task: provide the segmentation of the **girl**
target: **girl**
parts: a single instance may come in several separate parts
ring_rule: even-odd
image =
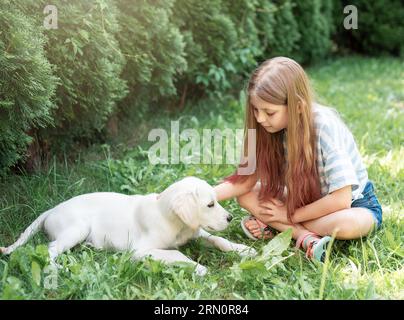
[[[256,129],[256,139],[256,169],[253,174],[247,175],[234,174],[215,187],[218,201],[236,197],[239,204],[253,215],[242,219],[242,228],[249,237],[254,239],[271,237],[270,226],[280,232],[292,227],[296,246],[305,250],[306,256],[323,262],[325,256],[326,246],[335,231],[337,239],[353,239],[367,235],[374,226],[380,227],[382,220],[382,209],[375,195],[372,182],[368,180],[368,175],[352,135],[335,110],[312,102],[312,94],[307,75],[299,64],[290,58],[277,57],[266,61],[255,70],[251,76],[247,90],[246,118],[245,129]],[[244,151],[248,150],[248,138],[244,139]]]

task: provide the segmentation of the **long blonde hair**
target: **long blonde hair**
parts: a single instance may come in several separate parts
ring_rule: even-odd
[[[268,200],[272,198],[280,199],[286,203],[289,221],[292,221],[292,217],[296,209],[315,201],[321,197],[317,162],[315,132],[312,109],[312,103],[313,97],[308,78],[302,67],[292,59],[284,57],[275,57],[264,62],[253,72],[250,78],[247,89],[246,114],[245,129],[256,129],[256,148],[257,170],[256,174],[262,183],[259,195],[260,200]],[[269,103],[279,105],[286,105],[288,109],[288,120],[287,135],[285,129],[270,135],[256,120],[251,100],[252,94]],[[245,181],[250,176],[235,174],[224,179],[233,183]],[[287,158],[284,151],[283,141],[285,133],[287,146]],[[245,153],[248,147],[248,139],[244,138],[244,145]],[[285,187],[287,188],[287,197],[283,198]]]

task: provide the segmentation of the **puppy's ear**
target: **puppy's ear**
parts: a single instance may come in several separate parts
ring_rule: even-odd
[[[181,193],[174,197],[173,201],[171,206],[173,211],[177,214],[186,225],[193,229],[197,229],[199,226],[199,210],[197,202],[194,195],[190,191],[185,193]]]

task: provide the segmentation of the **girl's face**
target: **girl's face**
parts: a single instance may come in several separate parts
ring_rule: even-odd
[[[287,105],[278,105],[272,104],[263,100],[255,95],[250,96],[250,101],[254,110],[254,114],[256,119],[259,124],[263,126],[265,130],[269,133],[275,133],[282,130],[287,128],[288,120]]]

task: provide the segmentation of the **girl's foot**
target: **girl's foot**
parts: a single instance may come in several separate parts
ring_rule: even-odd
[[[273,238],[273,234],[269,226],[268,226],[259,220],[252,216],[248,216],[243,219],[242,218],[241,225],[243,230],[248,237],[253,240],[264,239],[268,239]]]
[[[301,248],[306,251],[306,257],[309,259],[314,259],[324,263],[328,243],[329,243],[332,238],[328,236],[322,237],[314,233],[309,232],[302,235],[297,239],[296,244],[296,248]]]

